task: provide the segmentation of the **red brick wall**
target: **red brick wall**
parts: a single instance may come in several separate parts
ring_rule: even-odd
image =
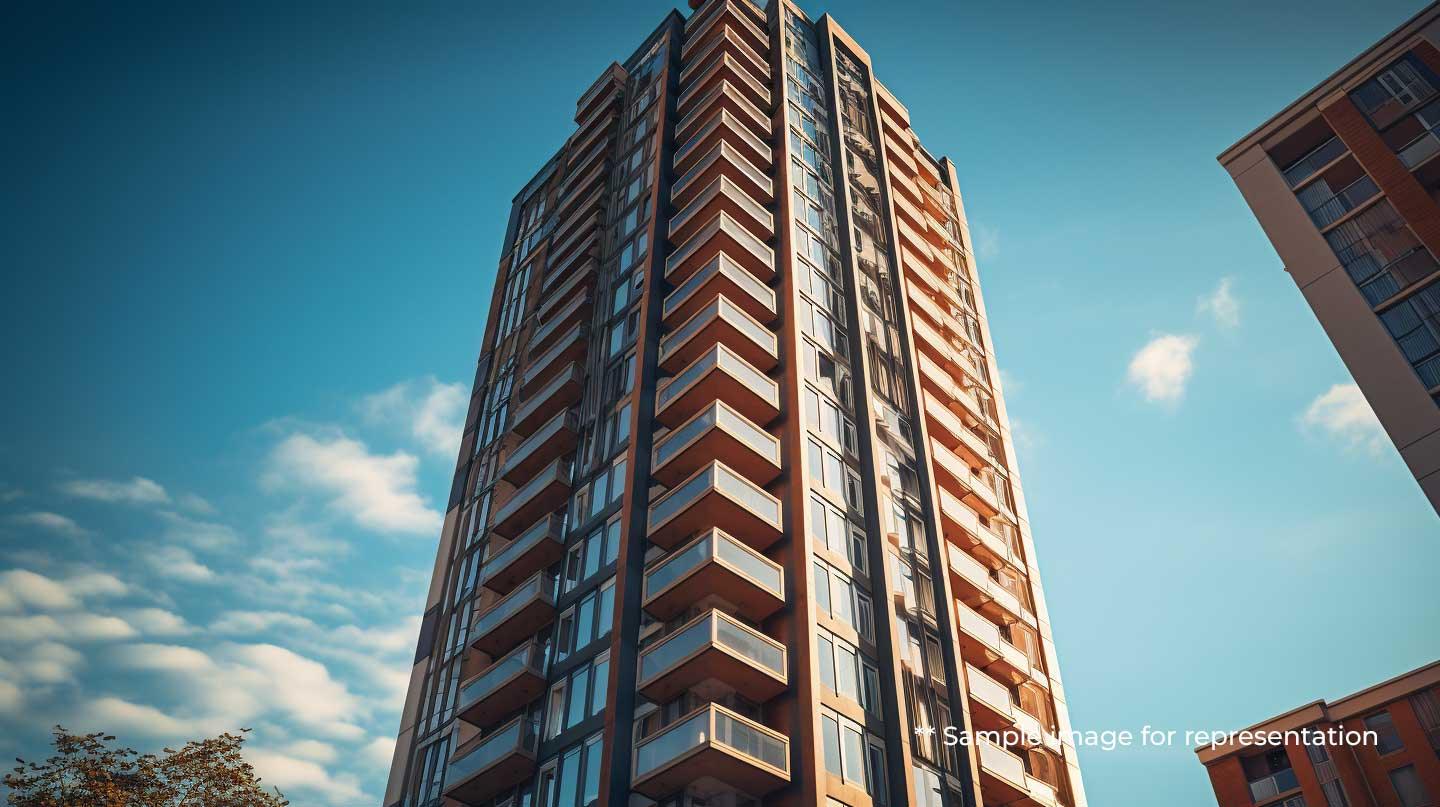
[[[1434,254],[1440,257],[1440,208],[1381,138],[1357,107],[1345,96],[1320,110],[1323,116],[1410,226],[1420,240]]]

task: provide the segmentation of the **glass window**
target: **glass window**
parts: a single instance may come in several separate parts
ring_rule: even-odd
[[[1428,794],[1416,771],[1414,764],[1389,771],[1389,777],[1402,807],[1426,807],[1431,804]]]
[[[1404,749],[1404,745],[1393,723],[1393,719],[1388,711],[1384,711],[1364,718],[1364,723],[1367,729],[1373,731],[1377,734],[1376,752],[1383,755]]]

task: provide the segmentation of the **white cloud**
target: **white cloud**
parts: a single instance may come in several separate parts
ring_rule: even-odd
[[[313,739],[302,739],[288,744],[283,750],[286,754],[320,763],[327,763],[334,762],[338,757],[338,752],[333,745]]]
[[[74,480],[64,483],[60,487],[63,492],[74,497],[113,503],[142,504],[160,504],[168,502],[170,498],[164,487],[149,479],[137,475],[127,481],[105,480],[96,479],[88,480]]]
[[[213,515],[216,511],[214,506],[208,501],[202,497],[192,493],[185,493],[177,497],[176,503],[183,508],[202,515]]]
[[[211,726],[188,720],[174,717],[152,706],[134,703],[114,696],[104,696],[89,701],[85,706],[81,725],[91,728],[101,727],[105,730],[116,734],[163,738],[177,738],[188,737],[198,733],[209,733]]]
[[[222,614],[210,626],[210,631],[221,634],[253,634],[265,632],[278,628],[293,631],[312,631],[318,629],[317,625],[309,619],[291,613],[275,611],[230,611]]]
[[[172,718],[178,725],[239,727],[252,724],[257,717],[287,718],[322,736],[351,741],[364,737],[364,731],[353,721],[368,713],[368,706],[353,694],[344,683],[332,677],[324,664],[271,644],[224,644],[209,653],[180,645],[136,644],[119,647],[112,656],[120,667],[163,674],[173,680],[171,690],[185,698],[180,710],[197,716],[189,718]],[[154,719],[152,725],[161,729],[168,724]],[[158,732],[153,736],[171,736]]]
[[[1241,319],[1240,312],[1240,303],[1233,293],[1233,277],[1222,277],[1214,291],[1200,298],[1197,302],[1197,312],[1210,317],[1221,329],[1232,330],[1239,327]]]
[[[1140,390],[1148,402],[1174,404],[1183,397],[1187,383],[1193,372],[1192,354],[1198,343],[1198,338],[1188,335],[1161,334],[1155,337],[1137,352],[1129,364],[1127,379]]]
[[[24,701],[23,694],[19,686],[10,681],[0,679],[0,713],[7,714],[14,714],[20,711]]]
[[[441,514],[430,507],[416,491],[419,461],[415,456],[402,452],[386,455],[372,454],[365,444],[337,433],[319,437],[303,434],[294,434],[282,441],[272,452],[264,482],[271,489],[294,486],[325,494],[331,509],[361,526],[377,531],[432,535],[441,525]]]
[[[360,757],[379,770],[387,769],[392,761],[396,742],[394,738],[375,737],[360,750]]]
[[[347,774],[333,775],[314,761],[303,759],[281,752],[255,748],[246,750],[244,754],[262,780],[262,785],[278,787],[289,799],[292,791],[299,790],[317,793],[333,805],[355,805],[368,800],[355,777]]]
[[[12,569],[0,573],[0,610],[14,610],[22,604],[38,610],[71,610],[79,608],[83,599],[125,595],[130,589],[125,583],[112,575],[96,572],[81,573],[62,580],[58,580],[24,569]]]
[[[76,671],[85,665],[85,656],[65,645],[49,641],[43,641],[26,648],[14,661],[15,672],[25,679],[42,684],[54,684],[72,681]]]
[[[80,612],[53,615],[45,614],[0,617],[0,642],[33,642],[47,640],[73,641],[78,642],[117,640],[133,637],[138,633],[132,626],[118,617]]]
[[[1389,442],[1379,421],[1358,387],[1353,383],[1335,385],[1312,401],[1299,418],[1302,427],[1313,432],[1318,432],[1341,443],[1347,450],[1359,450],[1374,454],[1382,453]]]
[[[171,511],[162,511],[159,515],[165,527],[163,536],[168,542],[185,544],[204,550],[213,551],[233,546],[239,542],[239,538],[235,531],[227,525],[195,519]]]
[[[215,578],[215,572],[207,566],[199,562],[190,551],[178,546],[162,546],[148,552],[146,561],[155,572],[162,576],[190,583],[203,583]]]
[[[457,452],[468,401],[468,389],[461,383],[442,384],[433,376],[397,384],[381,392],[367,396],[359,404],[360,411],[368,422],[400,425],[427,451],[442,457],[452,457]]]
[[[46,530],[69,537],[81,537],[87,535],[88,531],[81,527],[72,519],[63,515],[46,511],[35,511],[13,515],[8,520],[21,525],[34,527]]]
[[[184,618],[172,612],[163,609],[150,607],[128,610],[121,613],[123,619],[145,635],[166,637],[190,634],[196,630]]]

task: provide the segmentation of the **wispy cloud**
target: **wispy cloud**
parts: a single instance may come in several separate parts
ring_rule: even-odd
[[[971,222],[971,234],[974,241],[973,245],[977,256],[982,259],[993,259],[999,256],[1001,246],[999,230],[980,223]]]
[[[1241,325],[1241,308],[1239,299],[1233,294],[1234,278],[1222,277],[1215,289],[1210,293],[1201,297],[1197,302],[1197,312],[1212,319],[1219,328],[1226,330],[1234,330]]]
[[[291,486],[325,496],[330,511],[365,528],[381,532],[432,536],[442,523],[441,514],[430,507],[416,491],[419,461],[415,456],[402,452],[385,455],[372,453],[364,443],[337,433],[322,435],[294,434],[284,439],[271,453],[264,482],[272,491]]]
[[[1372,454],[1382,454],[1389,442],[1379,421],[1356,384],[1335,384],[1311,402],[1299,417],[1301,427],[1311,433],[1322,435],[1338,443],[1347,450],[1357,450]]]
[[[10,516],[8,520],[15,524],[42,529],[61,535],[69,537],[84,537],[90,533],[81,527],[70,517],[47,511],[33,511]]]
[[[142,504],[162,504],[170,501],[169,495],[163,486],[145,477],[135,476],[128,480],[82,479],[65,482],[60,485],[61,491],[73,497],[111,503]]]
[[[203,583],[216,579],[216,573],[210,568],[197,560],[189,550],[178,546],[162,546],[146,552],[147,564],[160,576],[191,583]]]
[[[1130,383],[1140,390],[1146,400],[1152,403],[1177,404],[1183,397],[1189,380],[1193,373],[1193,353],[1198,344],[1198,338],[1192,335],[1161,334],[1154,337],[1135,354],[1128,366],[1127,377]]]
[[[426,451],[441,457],[453,457],[457,451],[468,401],[468,389],[461,383],[441,383],[434,376],[400,383],[362,399],[359,408],[367,422],[398,426],[409,434]]]

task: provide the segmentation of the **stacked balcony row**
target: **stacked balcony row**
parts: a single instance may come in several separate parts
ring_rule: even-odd
[[[760,624],[785,606],[785,571],[764,553],[783,537],[780,500],[768,489],[781,475],[781,446],[768,427],[781,415],[779,384],[768,375],[780,366],[776,295],[770,284],[777,275],[771,111],[774,104],[765,18],[744,0],[709,0],[687,21],[678,99],[669,244],[657,365],[664,378],[657,384],[655,420],[664,428],[652,444],[651,475],[666,490],[652,498],[645,517],[648,540],[664,552],[644,571],[642,607],[660,622],[681,623],[639,652],[637,675],[639,694],[660,705],[687,694],[706,705],[635,743],[633,788],[656,799],[696,786],[734,790],[758,798],[789,782],[789,746],[785,736],[716,702],[732,694],[761,705],[789,687],[786,648],[763,631]]]
[[[547,685],[544,650],[534,637],[556,618],[557,584],[549,570],[564,555],[563,512],[573,489],[572,457],[582,428],[578,409],[584,388],[603,228],[606,222],[607,187],[626,74],[613,64],[577,102],[577,128],[565,149],[543,272],[536,281],[535,301],[516,379],[509,434],[497,470],[498,494],[477,581],[488,594],[477,609],[470,631],[470,647],[491,662],[458,686],[456,716],[482,733],[457,747],[448,764],[445,795],[461,803],[479,803],[534,777],[540,729],[521,709],[543,695]]]

